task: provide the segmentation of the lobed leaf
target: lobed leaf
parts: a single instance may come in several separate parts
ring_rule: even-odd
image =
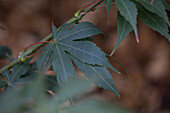
[[[112,69],[116,72],[119,73],[117,70],[112,67],[108,61],[108,60],[105,55],[105,53],[100,50],[94,43],[86,41],[75,41],[73,41],[78,39],[80,40],[81,38],[83,39],[87,37],[92,36],[97,34],[102,33],[99,29],[92,24],[88,22],[83,22],[76,25],[70,30],[65,32],[63,30],[61,34],[60,31],[59,31],[57,36],[54,37],[62,37],[60,39],[56,41],[56,45],[60,45],[60,46],[59,50],[61,48],[66,51],[67,51],[80,60],[85,63],[91,64],[94,65],[99,65],[108,67]],[[75,35],[70,35],[70,34],[74,34]],[[69,38],[66,36],[69,35]],[[53,38],[56,39],[58,39],[57,38]],[[64,37],[63,39],[62,36]],[[59,35],[61,36],[58,36]]]
[[[76,75],[72,62],[71,58],[69,57],[68,53],[70,54],[83,63],[90,64],[87,66],[94,65],[98,65],[111,68],[112,69],[116,72],[119,73],[116,69],[112,67],[107,58],[105,55],[105,53],[100,50],[95,44],[91,42],[91,40],[90,36],[96,35],[102,33],[97,27],[92,24],[88,22],[81,22],[81,23],[74,25],[71,29],[72,24],[65,24],[58,29],[53,25],[52,30],[54,42],[51,43],[47,45],[48,46],[42,50],[45,51],[41,56],[37,63],[42,70],[43,68],[42,63],[45,67],[50,57],[51,59],[53,69],[56,73],[57,80],[59,85],[62,86],[62,84],[77,78]],[[106,67],[104,71],[107,71]],[[45,58],[43,60],[42,56],[43,57]],[[106,88],[107,90],[107,87],[103,87]]]
[[[56,43],[53,44],[54,48],[53,46],[52,62],[53,68],[57,75],[58,79],[62,81],[64,83],[69,80],[75,78],[75,75],[72,62],[66,53],[66,51],[67,51],[79,59],[86,63],[92,64],[96,65],[95,64],[103,65],[107,63],[108,63],[107,59],[104,54],[104,53],[93,44],[91,42],[81,41],[72,41],[74,40],[78,40],[86,38],[97,34],[102,33],[99,29],[92,24],[88,22],[83,22],[78,24],[77,24],[72,28],[69,31],[68,28],[73,24],[65,24],[57,31],[56,27],[54,25],[53,28],[53,37],[56,42]]]

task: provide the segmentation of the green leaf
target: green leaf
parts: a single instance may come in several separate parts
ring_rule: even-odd
[[[37,62],[34,62],[30,64],[30,68],[29,71],[37,71]]]
[[[84,62],[86,62],[90,64],[96,64],[102,65],[102,63],[95,63],[97,62],[94,60],[99,60],[100,60],[100,62],[104,61],[100,59],[104,57],[105,58],[104,60],[107,60],[103,53],[100,49],[96,47],[94,43],[83,41],[74,41],[72,40],[84,38],[95,35],[101,33],[102,33],[99,29],[92,24],[88,22],[83,22],[74,26],[71,30],[67,31],[66,31],[62,33],[59,32],[57,36],[55,36],[59,38],[56,45],[60,45],[60,49],[61,48],[64,50],[68,51],[75,56],[79,58]],[[99,56],[96,55],[99,54]],[[95,58],[97,59],[93,60]],[[59,34],[60,36],[58,36]],[[58,37],[62,37],[60,38]],[[103,54],[103,57],[102,56]]]
[[[63,37],[62,35],[66,33],[63,32],[65,32],[74,24],[72,23],[65,23],[67,24],[63,24],[60,28],[57,29],[53,24],[52,27],[52,33],[54,37],[52,37],[56,40],[57,40]],[[81,32],[80,30],[79,32]],[[74,35],[73,33],[72,35]],[[67,39],[67,36],[66,37]]]
[[[0,88],[6,87],[8,85],[6,81],[1,79],[0,80]]]
[[[21,76],[20,78],[24,78],[28,76],[31,77],[33,78],[31,79],[35,79],[36,76],[37,78],[38,73],[37,75],[37,71],[38,71],[36,62],[34,62],[29,65],[29,69],[27,73]]]
[[[47,59],[51,57],[52,65],[53,69],[56,73],[57,80],[59,85],[62,86],[63,83],[65,83],[70,80],[77,79],[76,74],[73,66],[72,61],[69,56],[68,53],[80,60],[81,62],[86,63],[92,65],[98,65],[108,67],[112,69],[116,72],[119,73],[116,69],[112,67],[107,58],[105,55],[105,53],[100,50],[95,44],[88,40],[90,39],[91,40],[90,36],[96,35],[102,33],[97,27],[92,24],[88,22],[81,22],[81,23],[74,25],[71,29],[72,24],[65,24],[58,29],[53,25],[52,30],[54,42],[51,43],[46,46],[49,46],[44,49],[46,52],[41,56],[47,57]],[[38,65],[42,65],[45,60],[45,66],[47,61],[46,59],[43,60],[40,56],[40,60],[42,63],[38,63]],[[38,67],[42,68],[41,66]]]
[[[106,0],[106,8],[109,16],[110,13],[111,5],[111,4],[113,0]]]
[[[56,34],[52,33],[57,36],[54,37],[55,40],[56,38],[56,46],[60,46],[59,49],[61,48],[62,49],[67,51],[80,60],[85,63],[91,64],[94,65],[99,65],[108,67],[112,69],[116,72],[119,73],[119,72],[112,67],[108,61],[108,60],[105,55],[105,53],[100,50],[94,43],[88,41],[73,41],[79,39],[80,40],[81,38],[83,39],[87,37],[92,36],[97,34],[102,33],[99,29],[92,24],[88,22],[83,22],[74,26],[71,30],[67,31],[60,31]],[[54,31],[56,31],[55,27],[53,30]],[[66,26],[65,24],[66,28],[69,28]],[[70,24],[67,25],[70,26]]]
[[[165,10],[165,8],[161,1],[162,0],[154,0],[154,1],[151,5],[151,1],[149,0],[136,0],[139,2],[148,10],[158,15],[164,19],[169,26],[170,26],[170,24],[167,14]]]
[[[112,69],[116,72],[119,73],[117,70],[113,69],[113,68],[110,64],[107,58],[106,57],[104,52],[100,50],[101,49],[95,46],[97,45],[93,43],[88,41],[79,41],[75,42],[68,42],[63,45],[69,48],[66,50],[78,59],[84,63],[93,64],[91,65],[96,65],[105,66]]]
[[[13,87],[14,85],[15,87],[20,85],[32,83],[32,82],[34,79],[35,78],[33,74],[32,76],[27,76],[23,78],[21,78],[12,83]]]
[[[10,55],[13,53],[11,51],[8,47],[4,46],[0,46],[0,59],[4,58],[8,58],[7,54]]]
[[[115,93],[118,97],[120,97],[119,93],[118,93],[111,76],[109,71],[104,67],[95,66],[91,66],[87,64],[84,64],[74,58],[73,59],[74,62],[81,71],[82,72],[90,79],[99,87],[103,88],[107,90],[111,90],[110,91]]]
[[[72,79],[75,78],[74,73],[73,69],[74,71],[73,65],[71,61],[68,57],[63,48],[61,45],[54,44],[55,46],[53,50],[52,59],[52,63],[53,69],[56,73],[58,78],[59,79],[64,83],[68,82],[67,81]]]
[[[27,73],[29,69],[29,64],[17,64],[13,67],[12,74],[11,72],[12,76],[10,80],[13,81],[17,80],[18,79],[23,75]]]
[[[71,30],[67,31],[59,31],[58,35],[53,38],[56,39],[57,39],[56,42],[55,46],[59,46],[59,50],[60,49],[68,51],[75,56],[84,62],[91,64],[97,64],[102,65],[107,62],[108,63],[106,58],[103,52],[92,43],[91,42],[79,41],[72,41],[74,40],[83,38],[83,39],[87,37],[92,36],[97,34],[102,33],[99,29],[92,24],[88,22],[83,22],[74,26]],[[97,56],[98,55],[100,56]]]
[[[112,50],[112,55],[114,53],[120,44],[122,40],[124,40],[129,33],[130,32],[131,32],[133,28],[132,27],[126,19],[125,21],[125,18],[123,16],[122,17],[118,11],[117,20],[118,34],[118,40],[116,45],[113,51]]]
[[[13,72],[12,73],[9,71],[8,70],[3,72],[4,77],[8,80],[9,84],[9,86],[14,87],[15,84],[17,84],[17,82],[23,82],[25,81],[26,77],[25,77],[21,79],[20,80],[21,75],[26,74],[25,72],[23,73],[20,72],[19,74],[19,72],[21,68],[16,68],[15,72],[16,72],[15,74],[13,70],[12,69]],[[19,67],[18,65],[17,67]],[[24,66],[23,65],[23,67],[24,67]],[[17,72],[18,72],[18,73],[17,74]],[[14,74],[14,75],[13,76],[13,74]],[[31,76],[31,78],[32,78],[32,77]],[[18,83],[18,84],[19,84],[20,83]]]
[[[138,36],[137,25],[136,27],[137,20],[136,22],[137,14],[137,9],[134,3],[129,0],[115,0],[116,6],[118,7],[120,14],[122,14],[125,18],[132,26],[135,32],[137,42],[139,42]]]
[[[166,23],[162,18],[157,15],[150,12],[141,5],[142,4],[136,3],[137,5],[139,17],[142,21],[142,22],[150,27],[154,30],[160,33],[168,39],[169,42],[170,40],[170,36],[168,32],[169,32],[168,27]]]
[[[88,22],[81,22],[81,23],[74,25],[75,26],[71,29],[66,31],[63,31],[67,29],[66,28],[68,29],[71,25],[69,24],[65,24],[64,29],[61,28],[58,33],[57,36],[56,35],[54,39],[58,42],[61,42],[68,39],[68,40],[72,40],[84,38],[96,35],[102,33],[97,27],[92,24]]]
[[[163,4],[166,9],[166,10],[170,11],[170,6],[165,0],[161,0]]]
[[[61,27],[60,27],[58,31],[57,30],[55,26],[51,27],[53,28],[53,37],[55,41],[53,44],[54,46],[52,52],[53,50],[52,57],[52,64],[53,68],[57,75],[59,81],[60,80],[63,82],[65,82],[71,79],[75,78],[75,76],[72,62],[68,56],[66,52],[67,51],[68,52],[83,62],[88,64],[106,66],[112,68],[113,68],[108,61],[108,60],[105,55],[94,43],[87,41],[77,41],[81,39],[82,39],[95,35],[102,33],[99,29],[92,24],[88,22],[81,22],[83,23],[76,24],[73,28],[69,29],[72,24],[65,24]]]
[[[41,50],[42,54],[38,59],[36,62],[37,62],[37,66],[40,72],[43,71],[48,70],[52,64],[51,57],[52,52],[53,44],[49,44],[45,47],[44,47],[42,51]]]

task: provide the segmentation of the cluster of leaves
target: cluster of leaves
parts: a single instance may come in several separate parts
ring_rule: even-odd
[[[76,72],[74,68],[74,64],[79,68],[81,72],[83,72],[88,79],[94,82],[97,86],[111,91],[115,93],[118,97],[120,96],[118,92],[117,91],[109,71],[106,69],[109,68],[113,70],[118,73],[119,73],[116,69],[112,67],[107,58],[105,53],[98,48],[93,42],[91,42],[92,38],[89,37],[92,36],[103,33],[102,32],[101,30],[100,30],[95,26],[91,23],[87,22],[82,22],[77,24],[73,25],[73,23],[68,23],[63,25],[59,28],[58,29],[53,25],[52,27],[53,41],[45,46],[42,50],[42,53],[35,63],[30,63],[31,58],[27,60],[23,63],[18,64],[13,67],[12,71],[8,70],[4,71],[1,76],[4,77],[5,80],[0,79],[1,84],[0,88],[5,88],[2,94],[5,93],[6,95],[10,94],[9,92],[16,87],[21,86],[26,83],[30,83],[35,77],[36,79],[36,72],[45,72],[49,70],[55,71],[56,75],[55,77],[51,76],[51,78],[48,74],[47,78],[52,80],[53,86],[48,89],[49,90],[53,88],[55,82],[58,86],[62,87],[63,84],[66,83],[71,80],[77,79],[77,77]],[[96,81],[90,78],[95,78]]]
[[[12,71],[7,70],[2,73],[2,75],[0,75],[0,88],[4,88],[0,95],[2,96],[5,95],[7,96],[11,94],[12,91],[18,89],[18,88],[23,86],[24,84],[28,84],[32,83],[32,81],[37,79],[38,75],[37,77],[37,67],[35,61],[34,63],[30,63],[31,59],[31,58],[27,60],[25,60],[27,61],[22,64],[17,64],[13,67]],[[45,78],[45,82],[44,82],[46,85],[46,91],[49,90],[54,91],[54,87],[55,88],[59,87],[57,86],[56,77],[51,75],[47,75]]]
[[[30,103],[25,103],[32,98],[39,101],[33,103],[38,107],[32,108],[38,112],[42,112],[42,110],[52,113],[58,109],[60,102],[66,99],[72,99],[72,97],[76,96],[78,91],[82,91],[83,87],[81,87],[81,84],[75,84],[78,82],[72,82],[71,85],[72,87],[67,86],[65,90],[58,93],[56,89],[59,87],[64,87],[63,85],[67,83],[78,79],[76,71],[74,68],[76,65],[80,70],[88,79],[94,83],[99,87],[109,90],[115,93],[118,97],[120,96],[116,89],[116,88],[109,71],[106,69],[109,68],[118,73],[119,73],[109,62],[107,57],[105,53],[92,42],[93,38],[90,38],[103,32],[91,23],[87,22],[82,22],[80,23],[67,23],[63,25],[57,29],[53,24],[52,29],[52,33],[53,37],[52,41],[42,48],[42,53],[36,62],[30,63],[31,59],[32,58],[28,59],[22,63],[19,63],[14,66],[12,70],[3,71],[2,75],[0,75],[0,88],[3,88],[3,92],[1,94],[1,98],[8,95],[15,94],[12,96],[10,96],[3,102],[14,99],[17,99],[21,100],[12,108],[14,109],[22,111],[21,106],[22,104],[26,110]],[[114,52],[117,48],[122,40],[134,29],[137,41],[139,41],[138,36],[137,25],[137,14],[144,23],[164,36],[170,41],[170,36],[168,32],[168,26],[170,26],[166,11],[170,9],[167,3],[163,0],[155,0],[152,4],[150,0],[105,0],[98,8],[105,4],[109,14],[111,8],[111,4],[115,3],[118,8],[117,18],[118,34],[118,41],[113,51]],[[91,101],[74,108],[76,107],[71,108],[62,109],[60,113],[77,112],[81,109],[81,112],[95,113],[94,111],[103,113],[99,105],[106,106],[102,104],[95,101]],[[47,100],[51,104],[46,104],[45,100],[39,97],[40,93],[43,94],[42,90],[46,92],[50,90],[59,95],[58,99]],[[14,59],[10,57],[11,51],[7,48],[1,45],[0,50],[0,58],[4,58],[8,57],[12,60]],[[55,71],[56,75],[54,76],[50,75],[46,75],[44,79],[43,84],[41,78],[39,82],[38,79],[43,75],[38,75],[37,72],[44,73],[49,70]],[[27,84],[32,83],[30,87],[25,88],[23,84]],[[9,106],[9,102],[5,104],[0,106],[5,106]],[[38,82],[33,83],[31,82],[35,80]],[[41,88],[41,86],[45,86],[45,89]],[[92,103],[96,103],[96,106],[92,105]],[[10,110],[8,109],[2,109],[1,111],[6,110]],[[24,96],[27,94],[32,96]],[[21,95],[23,99],[19,99]],[[15,92],[17,93],[10,93]]]
[[[86,80],[81,79],[79,80],[70,81],[66,84],[64,84],[62,88],[58,89],[56,89],[58,93],[57,94],[52,96],[47,93],[45,93],[46,87],[44,83],[44,79],[45,81],[47,77],[42,74],[38,74],[40,75],[35,75],[40,77],[30,84],[25,85],[17,90],[11,92],[8,96],[4,95],[5,96],[0,96],[0,112],[3,113],[25,113],[29,112],[30,113],[81,113],[114,113],[112,112],[120,113],[126,113],[130,112],[129,110],[122,108],[119,106],[96,100],[92,99],[89,99],[85,101],[74,101],[74,103],[70,104],[67,99],[70,99],[75,96],[78,95],[81,97],[77,99],[82,100],[83,96],[82,94],[88,90],[91,86],[92,83]]]
[[[168,27],[170,24],[167,14],[166,10],[170,11],[170,7],[166,2],[165,0],[105,0],[101,6],[104,5],[106,5],[107,12],[109,13],[111,8],[111,4],[114,3],[115,3],[118,8],[117,20],[118,34],[118,40],[116,46],[112,52],[113,54],[121,42],[123,40],[124,40],[127,35],[133,30],[134,30],[137,42],[139,42],[138,36],[137,23],[137,14],[144,24],[145,24],[154,30],[158,32],[162,35],[165,36],[170,42],[170,37]]]

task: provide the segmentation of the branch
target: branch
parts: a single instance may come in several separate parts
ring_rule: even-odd
[[[7,65],[0,69],[0,74],[2,74],[2,72],[11,68],[18,63],[23,62],[28,58],[26,57],[33,53],[37,50],[44,45],[46,44],[44,43],[39,43],[41,44],[37,44],[35,45],[31,48],[25,51],[21,51],[16,59],[11,62]],[[85,15],[94,9],[101,3],[105,0],[97,0],[88,5],[82,8],[75,13],[73,17],[66,22],[67,23],[76,23],[82,19]],[[40,41],[47,41],[51,40],[53,36],[52,37],[52,33],[51,33],[43,39]]]

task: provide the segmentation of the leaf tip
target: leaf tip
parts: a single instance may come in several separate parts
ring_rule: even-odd
[[[119,97],[117,98],[120,98],[120,94],[116,95]]]
[[[139,43],[139,37],[137,35],[136,38],[137,43]]]
[[[119,99],[120,97],[120,95],[116,89],[116,92],[114,92]]]
[[[114,53],[114,52],[113,50],[110,55],[111,57]]]
[[[52,25],[53,27],[54,23],[52,20]]]

